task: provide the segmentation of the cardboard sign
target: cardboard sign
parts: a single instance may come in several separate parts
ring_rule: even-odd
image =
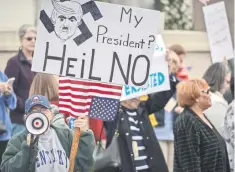
[[[154,10],[150,10],[100,2],[91,1],[83,2],[80,0],[62,1],[56,0],[44,0],[44,4],[40,12],[40,19],[38,25],[37,41],[33,59],[32,70],[37,72],[41,72],[97,81],[102,82],[118,84],[134,85],[139,87],[146,86],[150,72],[150,66],[155,44],[155,35],[157,35],[160,21],[160,12]]]
[[[138,87],[127,85],[123,86],[122,94],[121,99],[122,101],[138,97],[140,96],[162,91],[169,90],[170,88],[169,76],[168,69],[168,65],[166,61],[165,60],[165,54],[166,50],[165,45],[161,36],[159,34],[157,37],[157,41],[155,49],[154,56],[152,60],[152,64],[151,66],[150,73],[148,81],[148,85],[145,87]]]
[[[219,62],[223,62],[225,56],[228,60],[229,59],[233,58],[234,54],[232,44],[231,36],[229,28],[227,16],[224,1],[223,1],[207,6],[203,7],[204,16],[205,20],[206,27],[209,40],[210,47],[212,60],[213,63]]]
[[[205,5],[207,5],[208,2],[210,2],[210,0],[200,0],[198,1]]]
[[[156,43],[154,51],[154,55],[155,57],[164,56],[166,52],[166,48],[162,37],[161,35],[157,35],[156,38]]]

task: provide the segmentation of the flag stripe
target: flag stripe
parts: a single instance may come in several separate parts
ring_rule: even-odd
[[[86,95],[76,95],[72,94],[71,91],[67,90],[67,92],[70,92],[70,93],[63,93],[59,92],[60,98],[69,99],[73,99],[73,101],[77,101],[90,99],[91,100],[93,96],[101,96],[99,97],[105,96],[109,98],[119,99],[120,96],[106,95],[99,94],[95,93],[86,93]],[[81,94],[83,94],[82,92]]]
[[[119,93],[119,91],[118,90],[113,88],[109,88],[97,86],[89,86],[90,90],[91,89],[96,89],[104,91],[110,91]],[[80,85],[71,84],[65,83],[67,84],[60,84],[61,89],[62,88],[66,87],[75,88],[87,88],[88,86]]]
[[[91,92],[101,94],[112,95],[121,96],[121,93],[114,92],[110,91],[103,91],[99,89],[95,89],[87,88],[89,89],[81,88],[75,88],[67,86],[63,87],[61,87],[58,89],[63,90],[69,90],[73,92],[82,92],[87,93]]]
[[[74,116],[74,117],[78,116],[82,114],[86,114],[90,113],[90,108],[93,107],[92,102],[93,102],[93,98],[96,97],[100,100],[102,100],[98,103],[103,103],[103,101],[107,102],[101,106],[99,111],[103,109],[103,108],[107,106],[110,111],[107,111],[106,118],[108,120],[112,119],[108,116],[110,115],[115,116],[116,112],[112,110],[115,109],[114,106],[116,106],[115,101],[112,105],[108,103],[110,102],[110,103],[114,101],[114,100],[119,101],[122,91],[122,86],[100,83],[96,82],[71,79],[71,78],[60,77],[59,84],[59,109],[61,113],[68,115]],[[103,114],[98,114],[96,111],[95,114],[99,115],[104,116],[104,112],[101,113]],[[95,104],[94,109],[96,106]]]
[[[66,79],[65,80],[61,79],[60,82],[60,84],[67,84],[65,83],[70,84],[79,85],[90,86],[94,86],[106,88],[110,88],[117,89],[117,90],[122,89],[122,86],[118,86],[109,84],[98,83],[87,81],[83,81],[68,79],[70,80]]]
[[[75,111],[80,111],[80,109],[83,113],[84,112],[88,111],[90,106],[86,105],[88,106],[75,106],[71,104],[63,104],[59,103],[59,106],[63,106],[65,108],[70,108],[72,111],[77,112]]]
[[[60,97],[63,98],[61,97],[68,98],[83,99],[92,99],[92,95],[85,95],[87,96],[83,95],[74,95],[70,92],[67,92],[70,90],[63,90],[63,92],[61,92],[61,89],[59,92]],[[67,93],[62,93],[64,92],[65,92]]]
[[[83,115],[85,114],[88,115],[87,111],[83,110],[80,110],[75,112],[73,111],[69,108],[60,107],[60,113],[62,113],[66,115],[76,117],[80,115],[80,114],[84,114]]]
[[[84,102],[79,101],[75,101],[67,99],[60,98],[60,103],[63,104],[67,105],[70,104],[77,106],[85,106],[89,105],[90,107],[91,104],[89,100],[88,100]]]

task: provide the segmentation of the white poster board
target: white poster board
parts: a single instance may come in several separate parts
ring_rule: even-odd
[[[134,86],[124,85],[122,91],[121,101],[126,100],[153,93],[163,91],[169,90],[170,89],[170,85],[168,69],[168,65],[165,59],[165,57],[166,49],[162,38],[161,35],[157,35],[156,48],[155,46],[154,56],[152,60],[152,63],[149,77],[148,84],[146,87],[139,88]]]
[[[233,50],[231,36],[229,28],[227,16],[224,1],[222,1],[208,6],[204,6],[203,9],[206,27],[209,40],[212,62],[214,63],[223,61],[225,57],[228,59],[230,59],[234,57],[234,52]]]
[[[33,59],[32,70],[37,72],[41,72],[97,81],[109,83],[134,85],[139,87],[147,85],[148,77],[152,58],[155,41],[155,35],[157,35],[160,21],[160,12],[157,11],[112,4],[93,1],[88,1],[84,3],[80,0],[67,1],[61,2],[58,0],[45,0],[41,10],[37,36],[36,46]]]

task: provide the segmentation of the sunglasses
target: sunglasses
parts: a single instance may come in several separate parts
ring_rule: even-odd
[[[26,37],[25,39],[28,41],[32,41],[34,39],[36,42],[36,37]]]
[[[210,88],[206,90],[202,90],[202,93],[209,94],[210,92]]]

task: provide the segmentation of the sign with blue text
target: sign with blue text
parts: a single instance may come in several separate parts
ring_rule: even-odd
[[[38,29],[36,45],[33,59],[32,70],[37,72],[41,72],[83,79],[115,84],[128,85],[143,87],[147,85],[150,72],[150,69],[156,37],[160,23],[160,12],[158,11],[100,2],[84,0],[44,0],[40,14],[40,19],[38,25]]]
[[[156,47],[155,48],[154,56],[152,60],[152,63],[149,76],[148,83],[146,87],[139,87],[131,86],[127,85],[123,86],[121,100],[126,100],[144,95],[145,95],[157,92],[168,90],[170,89],[168,66],[167,62],[165,60],[165,55],[166,49],[162,38],[161,35],[157,35]]]

